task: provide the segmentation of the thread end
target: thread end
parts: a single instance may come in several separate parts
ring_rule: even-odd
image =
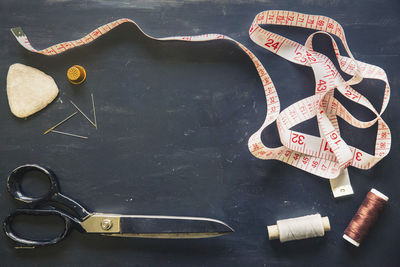
[[[386,201],[390,200],[389,199],[389,197],[388,197],[382,193],[377,190],[373,188],[369,191],[372,193]]]
[[[359,247],[360,243],[359,243],[351,238],[345,234],[343,236],[344,239],[352,244],[357,247]]]
[[[327,216],[325,217],[320,218],[322,219],[322,221],[323,227],[325,232],[332,230],[331,229],[329,218]]]
[[[279,234],[279,229],[277,225],[269,225],[271,226],[267,226],[268,232],[269,240],[272,240],[279,239],[280,235]]]

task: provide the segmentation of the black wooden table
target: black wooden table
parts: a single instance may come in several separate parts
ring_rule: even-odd
[[[6,178],[12,169],[24,163],[40,163],[50,167],[58,174],[62,191],[95,211],[132,214],[155,214],[211,217],[225,221],[237,231],[233,234],[213,239],[193,240],[156,240],[111,238],[74,232],[63,242],[51,247],[29,250],[16,250],[4,234],[0,233],[0,266],[137,266],[339,266],[399,266],[400,258],[397,245],[400,230],[398,165],[399,159],[399,50],[400,3],[396,1],[321,1],[223,1],[212,3],[202,0],[184,1],[71,1],[67,0],[23,1],[0,0],[0,81],[1,85],[0,102],[1,141],[0,148],[0,219],[18,206],[6,191]],[[220,32],[242,42],[258,56],[270,74],[277,88],[283,107],[314,93],[314,81],[311,69],[295,65],[255,45],[248,37],[248,27],[257,13],[268,9],[282,9],[329,16],[340,22],[345,30],[349,45],[357,59],[380,66],[387,72],[392,89],[391,100],[383,117],[391,128],[393,140],[391,154],[371,170],[349,169],[355,195],[340,199],[333,199],[328,181],[277,161],[263,161],[252,157],[247,148],[248,137],[263,123],[266,110],[263,88],[249,57],[228,40],[202,43],[157,42],[147,39],[130,25],[124,25],[94,43],[59,56],[47,57],[30,53],[19,46],[9,30],[13,26],[22,26],[35,47],[42,48],[63,41],[78,39],[96,27],[118,18],[125,17],[135,20],[147,34],[159,37]],[[14,118],[9,109],[5,87],[8,67],[17,62],[36,67],[54,77],[60,89],[59,97],[44,110],[26,120]],[[325,237],[282,244],[268,241],[266,227],[280,219],[318,213],[330,218],[332,229]],[[341,239],[344,229],[372,186],[390,196],[389,204],[377,224],[358,249]],[[42,135],[45,130],[74,111],[70,99],[90,115],[92,91],[95,98],[99,130],[95,130],[83,117],[76,117],[59,129],[64,131],[89,136],[88,141],[54,134]],[[376,126],[366,130],[356,129],[340,121],[342,132],[347,142],[373,153]],[[84,66],[88,73],[86,84],[79,87],[70,85],[66,78],[66,69],[75,63]],[[357,87],[377,106],[383,96],[383,83],[367,80]],[[302,29],[275,27],[274,31],[302,43],[312,31]],[[264,131],[264,141],[271,146],[279,144],[276,128]],[[320,36],[316,42],[317,50],[333,55],[327,38]],[[372,119],[370,112],[345,102],[362,119]],[[317,134],[315,119],[301,127],[304,132]],[[26,181],[27,191],[39,190],[45,184]],[[35,224],[32,232],[42,233]]]

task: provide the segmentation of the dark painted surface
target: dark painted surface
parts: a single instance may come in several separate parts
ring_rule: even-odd
[[[77,266],[81,265],[196,266],[321,266],[353,265],[358,266],[398,266],[400,262],[397,244],[400,234],[398,162],[399,158],[399,47],[400,3],[396,1],[239,1],[212,3],[204,1],[169,1],[162,3],[155,1],[122,2],[112,1],[2,1],[0,5],[0,88],[0,120],[2,125],[0,151],[0,218],[4,218],[17,205],[6,191],[6,177],[11,170],[23,163],[41,163],[52,168],[58,175],[62,192],[95,211],[132,214],[155,214],[211,217],[227,223],[237,231],[229,236],[200,240],[151,240],[111,238],[74,232],[68,239],[56,246],[32,250],[15,250],[4,234],[0,234],[0,257],[2,266]],[[233,37],[247,46],[260,58],[274,81],[284,107],[312,93],[314,84],[311,70],[293,64],[258,47],[249,40],[247,31],[255,14],[266,9],[286,9],[332,17],[341,23],[345,30],[350,47],[357,59],[380,66],[386,70],[392,87],[391,101],[383,116],[392,130],[393,144],[391,153],[374,168],[367,171],[349,168],[355,195],[342,199],[333,199],[328,181],[276,161],[262,161],[253,157],[247,150],[247,138],[261,125],[265,115],[265,104],[262,87],[255,70],[247,56],[234,45],[226,41],[198,44],[164,43],[148,40],[133,27],[126,24],[90,46],[74,50],[62,56],[48,57],[30,54],[19,46],[9,31],[12,26],[22,26],[35,47],[42,48],[58,42],[76,39],[98,26],[120,17],[132,18],[150,35],[163,36],[217,32]],[[39,68],[54,77],[60,89],[60,96],[46,109],[26,120],[16,119],[9,111],[6,93],[6,76],[9,65],[17,62]],[[278,220],[317,212],[330,217],[332,230],[323,238],[281,244],[266,240],[266,226]],[[371,186],[390,196],[389,206],[359,250],[346,243],[340,236]],[[71,99],[89,114],[91,108],[90,92],[94,92],[99,127],[97,131],[82,117],[77,116],[59,130],[90,136],[87,141],[53,134],[42,136],[42,132],[74,111]],[[341,123],[343,135],[348,142],[372,152],[376,128],[360,130]],[[82,64],[88,72],[87,82],[81,87],[71,86],[66,79],[66,69],[73,64]],[[382,97],[383,83],[365,81],[359,87],[377,106]],[[311,31],[276,27],[276,31],[303,43]],[[265,130],[264,141],[269,144],[278,144],[276,129]],[[371,113],[345,102],[362,119],[372,118]],[[320,37],[317,46],[331,55],[327,39]],[[307,122],[301,130],[316,134],[316,127]],[[41,236],[41,232],[31,230],[31,234]],[[32,180],[27,189],[37,186]]]

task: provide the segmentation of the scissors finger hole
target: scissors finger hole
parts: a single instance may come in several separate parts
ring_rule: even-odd
[[[13,218],[10,226],[14,235],[24,239],[29,240],[46,241],[51,240],[61,235],[65,230],[65,223],[62,217],[55,215],[46,215],[36,216],[20,214],[21,215],[17,215]]]
[[[19,167],[12,171],[8,179],[8,190],[12,196],[21,201],[29,203],[35,204],[43,200],[50,198],[58,192],[58,186],[55,175],[48,169],[44,167],[34,164],[26,164]],[[31,195],[40,195],[39,198]],[[43,192],[46,187],[47,184],[47,191]]]
[[[24,174],[22,177],[21,184],[21,191],[27,196],[29,196],[33,198],[40,198],[46,196],[50,190],[51,184],[47,175],[39,171],[34,170]]]

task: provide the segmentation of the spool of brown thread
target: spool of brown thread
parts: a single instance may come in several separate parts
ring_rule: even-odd
[[[354,216],[344,232],[343,238],[352,244],[358,247],[378,218],[383,209],[386,205],[389,198],[380,192],[375,189],[371,189],[371,190],[367,195],[357,212]]]

